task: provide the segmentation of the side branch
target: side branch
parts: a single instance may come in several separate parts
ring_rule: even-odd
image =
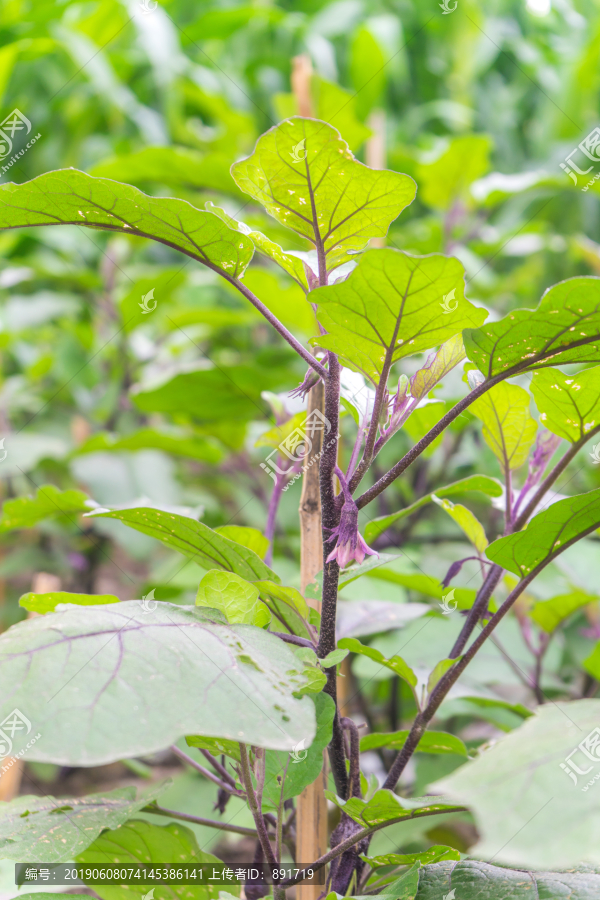
[[[369,828],[365,828],[351,836],[314,862],[304,867],[308,869],[319,870],[356,844],[380,830],[391,825],[435,815],[450,814],[468,811],[466,807],[456,806],[447,809],[421,812],[417,809],[409,814],[388,820]],[[282,886],[289,887],[302,880],[301,875],[281,882]]]
[[[405,767],[415,750],[420,738],[450,689],[454,685],[469,663],[525,589],[537,576],[546,567],[568,548],[598,528],[600,520],[584,531],[572,538],[543,560],[513,589],[498,611],[494,614],[464,655],[440,680],[431,694],[426,707],[416,718],[406,742],[396,758],[383,785],[384,789],[393,790]]]

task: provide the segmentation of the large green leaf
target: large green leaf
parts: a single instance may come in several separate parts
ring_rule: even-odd
[[[483,422],[483,438],[500,462],[503,468],[516,469],[524,463],[535,438],[537,430],[537,423],[530,414],[530,397],[527,391],[516,385],[503,382],[493,387],[471,404],[470,411]]]
[[[156,788],[144,797],[136,800],[136,789],[132,786],[105,792],[90,794],[79,798],[58,799],[51,796],[22,796],[0,805],[0,858],[21,861],[57,863],[72,861],[75,856],[91,844],[105,828],[117,828],[162,793],[163,787]]]
[[[545,366],[549,360],[558,366],[570,362],[600,362],[600,278],[587,276],[572,278],[557,284],[547,290],[536,310],[518,309],[511,312],[503,319],[477,329],[467,329],[463,335],[468,358],[488,377],[505,372],[517,366],[521,372]]]
[[[449,146],[435,161],[420,165],[417,170],[417,181],[420,187],[419,198],[432,207],[442,210],[448,210],[457,199],[469,200],[468,189],[469,185],[486,173],[489,167],[489,155],[492,144],[490,137],[483,135],[465,135],[452,140]]]
[[[472,851],[476,856],[512,865],[540,868],[548,866],[561,868],[583,862],[600,864],[600,812],[594,781],[600,774],[600,700],[579,700],[567,703],[556,702],[538,707],[537,712],[519,727],[501,738],[491,747],[432,787],[470,808],[474,814],[481,840]]]
[[[152,183],[165,184],[190,188],[208,188],[214,191],[220,191],[240,197],[229,171],[232,158],[221,153],[212,153],[204,154],[192,149],[184,147],[146,147],[140,151],[110,158],[95,164],[91,169],[90,175],[138,185]]]
[[[163,450],[169,453],[214,464],[218,464],[222,459],[223,453],[219,446],[212,440],[204,436],[192,435],[186,432],[164,432],[147,428],[123,436],[102,432],[94,435],[76,449],[76,455],[100,451],[135,451],[143,449],[154,449]]]
[[[443,900],[454,892],[455,900],[595,900],[600,894],[600,875],[584,865],[580,871],[553,872],[529,870],[526,863],[517,871],[470,859],[464,859],[459,862],[442,861],[434,865],[425,865],[419,871],[419,888],[413,900]]]
[[[175,415],[179,413],[208,422],[226,419],[248,420],[262,417],[264,410],[261,394],[263,390],[279,389],[289,378],[289,372],[278,367],[261,366],[257,361],[258,368],[242,365],[214,368],[201,367],[178,373],[155,384],[135,385],[132,390],[132,398],[137,407],[145,412],[163,412]]]
[[[574,443],[582,438],[593,428],[600,424],[600,366],[581,371],[576,375],[568,375],[557,369],[549,368],[535,373],[532,380],[531,389],[540,414],[540,421],[553,433]]]
[[[366,252],[348,278],[337,284],[317,289],[311,293],[310,301],[318,303],[318,317],[327,334],[316,339],[320,345],[337,352],[345,364],[376,381],[381,373],[385,358],[393,362],[443,343],[467,326],[473,327],[485,321],[487,311],[474,307],[464,296],[464,266],[456,259],[438,254],[422,257],[414,257],[393,249],[374,249]]]
[[[63,224],[75,224],[149,238],[158,241],[232,277],[238,277],[243,273],[253,255],[253,245],[246,237],[234,232],[211,213],[197,210],[185,200],[149,197],[134,187],[102,178],[95,178],[74,169],[64,169],[45,174],[21,185],[11,183],[0,186],[0,230],[18,227]]]
[[[414,198],[416,188],[413,180],[408,176],[385,170],[371,170],[355,159],[336,129],[322,121],[293,117],[270,129],[258,141],[252,155],[232,166],[233,178],[241,189],[263,205],[273,217],[313,243],[318,238],[323,244],[327,259],[327,269],[331,270],[350,258],[349,251],[363,250],[370,238],[384,236],[390,224]]]
[[[0,521],[0,531],[4,532],[18,528],[31,528],[39,522],[49,517],[61,517],[65,520],[75,519],[78,513],[88,512],[95,504],[82,492],[78,490],[70,490],[62,491],[52,485],[44,485],[37,490],[35,497],[24,496],[11,499],[5,501],[2,510],[2,517]]]
[[[270,808],[278,809],[283,784],[283,800],[297,796],[310,784],[314,782],[323,768],[323,752],[331,741],[333,719],[335,712],[335,704],[327,694],[320,693],[311,697],[315,705],[317,728],[316,735],[309,748],[305,748],[305,741],[295,748],[294,753],[290,754],[279,751],[267,751],[263,797]]]
[[[169,546],[190,557],[207,569],[217,568],[232,572],[250,581],[266,579],[279,583],[280,579],[260,558],[253,550],[216,532],[197,520],[187,517],[149,507],[131,507],[110,510],[102,507],[87,515],[96,518],[107,518],[116,519],[128,526],[158,539]]]
[[[264,630],[245,625],[227,625],[218,612],[160,602],[154,610],[144,609],[138,600],[106,606],[68,609],[18,623],[0,636],[0,682],[12,688],[0,698],[0,722],[18,708],[42,736],[28,751],[28,759],[71,765],[94,765],[158,751],[184,735],[198,733],[289,751],[302,739],[311,741],[315,732],[314,707],[308,699],[297,700],[292,694],[308,685],[303,666],[287,644]],[[13,737],[13,753],[25,747],[27,737],[24,729]]]
[[[523,577],[543,561],[550,557],[569,541],[587,533],[600,525],[600,488],[590,492],[558,501],[532,519],[525,530],[498,539],[487,548],[486,553],[489,559],[516,574]]]
[[[162,826],[134,819],[117,829],[104,832],[83,852],[78,855],[77,862],[93,868],[94,864],[179,863],[222,863],[218,858],[201,850],[192,831],[178,822]],[[168,884],[160,886],[161,896],[170,900],[208,900],[219,897],[219,885],[186,885]],[[92,889],[104,900],[126,900],[144,895],[152,885],[137,884],[126,886],[94,884]],[[229,890],[236,895],[240,892],[234,882]]]

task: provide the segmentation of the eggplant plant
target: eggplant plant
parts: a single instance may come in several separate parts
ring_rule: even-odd
[[[230,172],[238,188],[313,247],[309,252],[288,251],[214,205],[200,211],[183,200],[147,196],[134,187],[66,168],[21,184],[0,185],[0,230],[71,224],[157,241],[216,273],[259,311],[308,367],[295,395],[307,398],[307,412],[278,422],[269,527],[272,536],[283,491],[299,476],[319,486],[302,534],[319,519],[321,561],[311,569],[304,595],[281,579],[265,560],[265,545],[257,534],[212,529],[194,518],[149,506],[92,507],[82,492],[41,489],[37,497],[5,503],[4,517],[23,527],[52,512],[113,520],[159,540],[205,569],[193,607],[146,598],[120,602],[117,596],[62,593],[26,594],[20,605],[37,614],[0,635],[2,755],[74,766],[90,766],[151,754],[184,739],[198,757],[175,751],[215,784],[219,815],[210,825],[255,838],[255,860],[279,869],[290,860],[324,875],[318,893],[339,897],[378,894],[404,899],[475,898],[482,882],[497,896],[559,896],[593,897],[600,894],[599,814],[593,803],[593,780],[600,767],[600,703],[588,692],[548,699],[542,682],[543,658],[556,625],[594,598],[578,590],[538,604],[535,636],[520,613],[529,587],[565,551],[600,528],[600,489],[573,496],[557,495],[560,476],[600,429],[600,278],[574,277],[548,288],[536,307],[513,310],[499,321],[467,298],[464,266],[451,255],[414,256],[393,247],[370,247],[415,198],[417,186],[407,174],[371,169],[355,159],[331,124],[295,116],[270,129]],[[77,800],[21,797],[0,808],[0,846],[6,859],[51,862],[214,860],[179,821],[208,822],[160,807],[158,789],[140,799],[128,788]],[[359,639],[387,628],[373,605],[359,627],[339,627],[347,604],[338,597],[342,586],[385,566],[391,555],[373,547],[385,533],[429,504],[437,504],[471,541],[480,579],[475,590],[452,585],[467,560],[455,559],[442,583],[424,574],[389,577],[399,585],[420,577],[437,604],[395,604],[396,627],[416,617],[422,630],[451,615],[457,624],[453,641],[429,672],[411,666],[398,652],[389,656]],[[501,480],[483,472],[425,492],[394,512],[382,501],[387,491],[466,415],[481,421],[483,441],[500,466]],[[443,704],[455,699],[510,715],[520,723],[436,785],[436,794],[407,796],[405,777],[418,751],[468,755],[462,739],[430,728]],[[415,713],[408,729],[364,735],[337,698],[347,655],[389,669],[412,695]],[[465,676],[504,618],[515,611],[537,662],[533,674],[522,673],[531,689],[532,708],[474,690]],[[469,811],[481,837],[472,857],[444,844],[414,854],[372,853],[373,837],[384,829]],[[278,266],[303,288],[316,331],[306,347],[243,281],[255,253],[267,267]],[[296,814],[307,803],[328,803],[337,814],[327,847],[313,860],[296,857],[307,822]],[[380,468],[394,434],[426,410],[429,427],[388,470]],[[469,508],[450,499],[472,491],[491,498],[501,509],[491,536]],[[432,402],[434,390],[464,363],[464,396],[452,405]],[[243,798],[252,813],[254,828],[239,827],[225,816],[230,798]],[[283,896],[301,877],[293,874],[273,887],[247,886],[246,897]],[[384,750],[385,778],[364,777],[361,754]],[[134,818],[140,811],[174,820],[165,826]],[[600,679],[600,655],[585,661],[591,680]],[[341,414],[354,423],[351,441],[340,426]],[[313,788],[329,769],[329,789]],[[529,411],[532,397],[539,412],[539,424]],[[111,888],[99,886],[98,895],[112,899]]]

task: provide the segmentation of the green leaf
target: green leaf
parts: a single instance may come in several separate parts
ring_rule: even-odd
[[[79,606],[106,605],[120,602],[118,596],[107,594],[84,594],[64,592],[36,593],[30,592],[20,596],[19,605],[27,610],[42,614],[53,612],[58,604],[73,604]]]
[[[431,499],[443,509],[456,523],[475,547],[479,554],[483,553],[488,545],[487,538],[483,527],[475,515],[467,508],[460,504],[455,504],[451,501],[447,499],[442,499],[433,494]]]
[[[486,550],[487,557],[515,574],[523,577],[544,561],[548,560],[568,542],[583,536],[600,525],[600,488],[588,493],[566,498],[555,503],[532,519],[523,531],[496,540]]]
[[[269,624],[271,617],[269,610],[259,600],[259,590],[256,586],[241,578],[236,574],[213,569],[206,573],[200,583],[195,602],[197,606],[220,610],[230,624],[247,624],[262,628]]]
[[[73,455],[81,455],[87,453],[101,451],[135,451],[143,449],[157,449],[173,454],[217,465],[223,459],[223,452],[213,440],[205,437],[197,436],[190,436],[185,432],[164,433],[153,429],[141,429],[133,433],[123,436],[102,432],[94,435],[77,448]]]
[[[598,681],[600,674],[600,643],[599,641],[590,655],[582,661],[582,665],[586,672],[587,672]]]
[[[439,581],[431,576],[420,574],[407,574],[396,572],[390,569],[383,568],[374,571],[370,577],[398,584],[410,590],[438,599],[443,599],[446,590]],[[458,604],[458,609],[471,609],[477,593],[474,589],[460,588],[454,588],[454,599]]]
[[[372,133],[357,117],[355,110],[359,97],[353,92],[346,91],[337,84],[328,81],[314,74],[311,79],[311,92],[316,110],[316,118],[333,125],[351,151],[358,149]]]
[[[221,208],[208,201],[205,208],[223,220],[232,230],[236,230],[245,235],[252,241],[256,250],[277,264],[299,284],[304,290],[308,290],[308,282],[306,272],[302,260],[298,257],[286,252],[275,242],[271,240],[261,232],[251,228],[243,222],[230,216]]]
[[[40,487],[37,491],[35,497],[24,496],[6,500],[3,505],[0,523],[0,532],[5,532],[18,528],[31,528],[41,521],[49,517],[67,517],[72,519],[76,514],[89,511],[95,504],[82,492],[78,490],[71,490],[61,491],[51,484]]]
[[[245,526],[226,525],[215,528],[215,532],[251,550],[263,559],[269,547],[270,542],[258,529]]]
[[[126,787],[76,798],[58,799],[51,796],[22,796],[0,805],[0,857],[11,860],[52,863],[70,862],[79,853],[92,843],[105,828],[117,828],[138,811],[158,797],[169,784],[154,788],[147,796],[136,799],[136,787]]]
[[[190,735],[186,737],[186,743],[190,746],[209,750],[214,756],[218,756],[222,754],[226,755],[238,762],[241,760],[239,743],[234,741],[223,739],[206,737],[198,735]]]
[[[328,654],[320,661],[321,665],[324,669],[336,666],[342,662],[348,655],[350,651],[347,649],[336,649]]]
[[[350,259],[349,251],[363,250],[370,238],[385,235],[390,224],[415,197],[415,183],[408,176],[385,170],[372,170],[356,161],[336,129],[322,121],[294,117],[270,129],[258,140],[254,154],[232,166],[233,178],[241,189],[263,205],[273,217],[313,243],[318,239],[323,244],[329,271]]]
[[[163,412],[173,415],[178,413],[194,417],[203,422],[211,422],[225,420],[249,420],[263,416],[261,392],[268,389],[276,389],[289,382],[289,374],[282,369],[236,365],[216,368],[196,368],[169,376],[157,383],[136,385],[132,388],[131,395],[136,406],[144,412]]]
[[[185,200],[149,197],[134,187],[109,180],[90,176],[74,169],[64,169],[45,174],[21,185],[11,183],[0,185],[0,230],[18,227],[63,224],[74,224],[153,239],[174,248],[203,263],[232,277],[242,276],[253,255],[253,245],[247,238],[232,231],[210,213],[197,210]]]
[[[200,850],[193,831],[178,823],[160,826],[133,819],[116,830],[107,831],[98,837],[91,846],[77,856],[77,862],[87,866],[110,863],[123,865],[139,863],[153,864],[160,863],[222,863],[217,857]],[[162,891],[168,891],[170,897],[182,900],[207,900],[219,897],[219,885],[196,885],[170,884]],[[132,895],[142,896],[152,885],[139,884],[125,886],[94,884],[93,889],[103,900],[131,900]],[[233,883],[230,890],[237,895],[238,891]]]
[[[291,749],[303,738],[311,741],[314,734],[314,710],[309,700],[297,700],[292,695],[308,685],[303,665],[280,639],[263,630],[245,625],[227,625],[218,612],[160,602],[155,610],[145,611],[138,600],[100,607],[72,607],[22,622],[0,635],[0,682],[11,685],[11,693],[0,698],[0,722],[17,707],[43,736],[27,751],[28,759],[70,765],[100,765],[122,758],[154,753],[185,735],[200,733],[275,749]],[[26,746],[27,738],[24,732],[13,737],[13,754]]]
[[[363,119],[380,99],[386,85],[386,59],[379,43],[367,27],[363,25],[358,28],[353,37],[350,48],[350,75],[355,92],[355,101]]]
[[[244,283],[269,309],[280,321],[294,332],[298,330],[308,337],[319,333],[319,328],[313,308],[304,291],[296,284],[263,267],[256,266],[249,269],[244,276]],[[295,261],[303,265],[299,259]]]
[[[189,188],[207,188],[240,197],[229,171],[232,157],[219,153],[202,153],[186,147],[164,147],[146,147],[140,151],[109,158],[98,163],[91,167],[90,174],[96,177],[111,179],[118,182],[132,183],[137,185],[150,183],[171,185]]]
[[[311,639],[316,636],[309,630],[308,624],[310,612],[307,602],[297,589],[290,587],[284,587],[267,580],[255,582],[255,586],[259,588],[262,600],[268,604],[276,621],[276,630],[280,630],[280,624],[292,634]]]
[[[464,359],[466,355],[462,338],[462,334],[458,333],[453,336],[443,343],[439,350],[428,359],[426,365],[418,370],[410,379],[410,394],[416,401],[420,401],[427,396],[432,389],[460,362]]]
[[[553,433],[574,443],[582,438],[592,429],[600,424],[600,366],[580,371],[577,375],[568,375],[557,369],[549,368],[536,372],[532,378],[531,389],[540,414],[540,421]]]
[[[568,279],[553,286],[546,291],[536,310],[518,309],[511,312],[503,319],[475,330],[467,329],[463,336],[468,357],[488,378],[517,367],[520,372],[542,367],[550,359],[555,366],[573,362],[600,362],[600,278],[587,276]]]
[[[471,404],[470,411],[483,422],[483,435],[484,439],[499,461],[503,468],[516,469],[526,461],[529,451],[536,437],[537,423],[530,414],[530,397],[527,391],[519,386],[502,382],[493,387]]]
[[[361,855],[361,858],[369,864],[372,868],[376,868],[386,866],[411,865],[415,862],[420,862],[422,866],[426,864],[433,864],[441,861],[450,860],[460,860],[461,856],[460,852],[451,847],[443,845],[435,845],[426,850],[418,853],[406,854],[391,853],[389,854],[371,857]]]
[[[408,798],[399,796],[388,790],[380,789],[368,801],[353,797],[345,802],[327,790],[326,796],[355,821],[364,827],[378,825],[393,819],[429,814],[451,808],[455,804],[448,804],[444,798],[438,797]]]
[[[407,872],[404,873],[392,883],[384,887],[381,896],[387,898],[393,898],[393,900],[416,900],[418,887],[420,878],[420,862],[416,861]]]
[[[351,652],[363,655],[376,662],[388,668],[414,688],[417,683],[417,677],[413,671],[399,655],[395,655],[389,659],[386,659],[381,652],[369,646],[363,644],[355,638],[344,638],[338,642],[338,647],[342,649],[347,649]]]
[[[467,748],[461,739],[450,733],[430,731],[426,731],[421,738],[415,752],[422,752],[438,754],[456,754],[467,757]],[[400,750],[404,746],[410,732],[406,730],[389,733],[375,733],[363,736],[360,741],[360,751],[364,752],[382,747],[389,747],[395,750]]]
[[[575,590],[568,594],[557,596],[545,601],[537,601],[529,612],[529,616],[547,633],[551,633],[557,628],[559,624],[579,609],[599,599],[579,590]]]
[[[292,754],[275,751],[266,751],[265,785],[263,797],[269,808],[276,809],[280,803],[282,781],[284,787],[283,796],[284,800],[297,796],[319,776],[323,766],[323,752],[331,741],[333,721],[335,713],[335,704],[327,694],[320,693],[310,698],[315,705],[317,728],[315,738],[306,750],[306,741],[301,741]]]
[[[440,499],[471,491],[477,491],[490,496],[501,496],[503,492],[501,484],[497,479],[482,475],[473,475],[441,488],[435,488],[435,496]],[[367,524],[365,528],[365,539],[367,543],[371,543],[392,524],[405,518],[432,501],[434,492],[427,494],[404,509],[390,515],[376,518]]]
[[[427,691],[430,695],[443,676],[458,660],[456,659],[443,659],[437,663],[429,675],[427,683]]]
[[[279,583],[279,578],[257,555],[254,551],[237,542],[217,533],[202,523],[194,519],[148,507],[131,507],[111,510],[102,508],[87,515],[94,517],[116,519],[128,526],[158,539],[167,545],[190,557],[207,569],[217,568],[233,572],[251,582],[265,578]]]
[[[438,210],[448,210],[456,199],[469,199],[468,189],[472,182],[483,176],[489,167],[489,154],[492,147],[492,139],[485,135],[465,135],[452,140],[447,150],[440,155],[434,162],[420,165],[417,170],[417,181],[419,185],[419,198],[428,205]]]
[[[374,249],[362,254],[357,266],[344,281],[311,292],[311,302],[317,302],[319,320],[328,334],[318,338],[319,345],[335,351],[346,365],[374,381],[378,380],[385,361],[394,362],[412,354],[424,351],[443,343],[466,327],[482,323],[488,314],[485,310],[474,307],[464,296],[464,267],[457,259],[436,254],[424,257],[415,257],[394,249]],[[450,310],[444,311],[444,303]]]
[[[468,806],[475,816],[480,841],[471,851],[474,855],[510,865],[538,868],[549,866],[560,868],[570,867],[580,862],[600,864],[600,848],[597,838],[600,816],[593,780],[600,769],[598,746],[600,701],[583,699],[567,703],[556,701],[538,707],[535,715],[526,720],[523,725],[507,734],[478,756],[433,786],[431,790],[442,790],[448,796]]]

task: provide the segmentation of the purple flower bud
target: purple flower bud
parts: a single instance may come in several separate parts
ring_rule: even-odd
[[[368,547],[358,530],[358,509],[349,492],[346,481],[340,470],[336,468],[336,473],[340,481],[345,498],[344,504],[341,511],[340,522],[337,528],[333,529],[331,533],[331,538],[337,537],[336,546],[327,558],[326,562],[337,561],[340,568],[344,568],[354,559],[359,565],[363,562],[366,554],[380,556],[377,552]]]

